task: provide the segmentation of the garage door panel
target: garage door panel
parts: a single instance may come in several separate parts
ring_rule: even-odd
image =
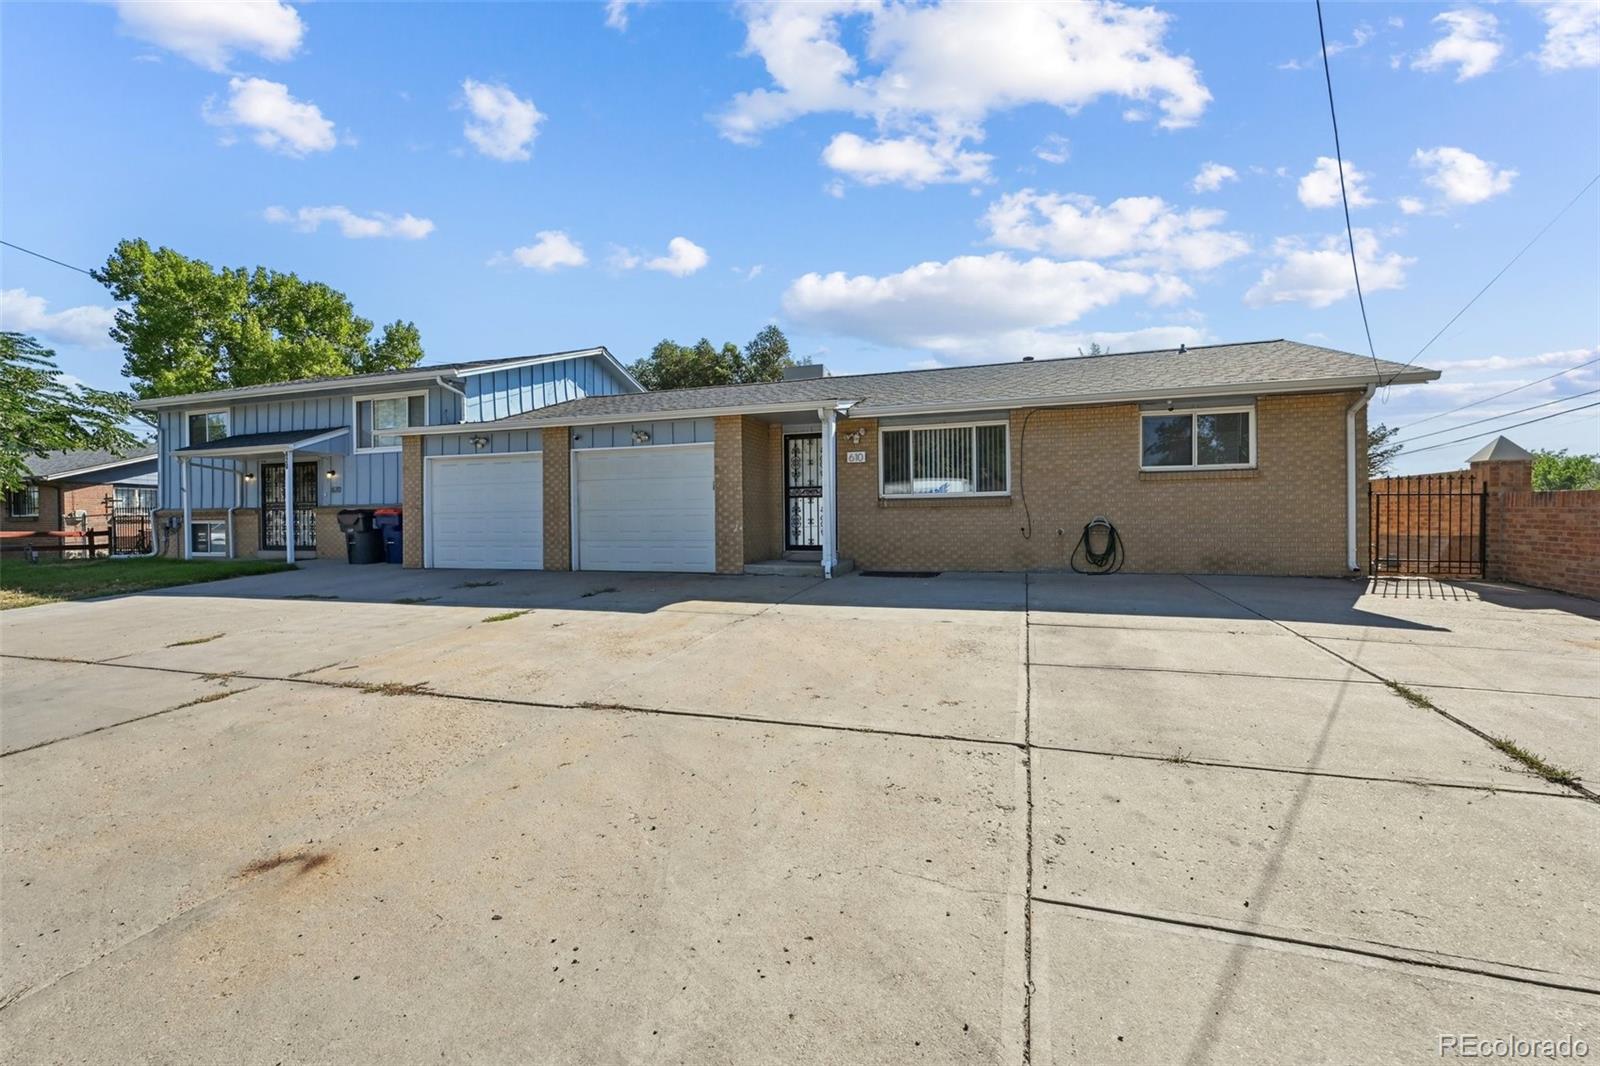
[[[714,465],[711,446],[647,447],[577,452],[577,502],[576,535],[579,567],[586,570],[627,570],[709,572],[715,570]]]
[[[438,568],[543,569],[543,456],[520,454],[488,457],[430,459],[424,505],[429,517],[429,565]]]

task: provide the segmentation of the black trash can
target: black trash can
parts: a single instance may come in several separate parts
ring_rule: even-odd
[[[384,549],[384,561],[391,564],[402,564],[404,555],[403,538],[403,511],[398,508],[378,508],[373,513],[373,525],[382,537]]]
[[[346,509],[338,512],[337,519],[341,530],[346,535],[347,549],[347,561],[352,564],[370,564],[384,562],[383,535],[373,528],[373,512],[369,510]]]

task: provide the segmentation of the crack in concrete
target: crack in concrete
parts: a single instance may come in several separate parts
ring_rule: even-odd
[[[232,695],[253,690],[257,686],[252,686],[248,688],[230,689],[200,697],[177,705],[90,729],[74,734],[45,740],[29,746],[0,753],[0,759],[33,751],[59,743],[92,735],[108,730],[154,718],[159,716],[205,704],[215,702]],[[88,665],[106,665],[99,663],[92,663]]]
[[[1031,575],[1024,571],[1023,653],[1024,657],[1024,732],[1022,756],[1025,779],[1025,850],[1024,941],[1023,945],[1025,977],[1023,1005],[1023,1065],[1030,1066],[1032,1053],[1032,1016],[1034,983],[1033,958],[1034,813],[1032,754],[1031,647]]]
[[[1227,934],[1253,940],[1261,940],[1371,958],[1402,965],[1452,971],[1496,980],[1600,997],[1600,989],[1559,981],[1507,973],[1481,967],[1379,951],[1376,947],[1390,947],[1397,951],[1415,950],[1391,945],[1374,944],[1374,949],[1271,932],[1259,929],[1129,910],[1041,896],[1034,898],[1036,902],[1066,909],[1109,915],[1140,921]]]

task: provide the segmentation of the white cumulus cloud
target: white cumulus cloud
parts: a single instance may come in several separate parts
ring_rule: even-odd
[[[764,62],[771,85],[737,94],[716,120],[723,137],[751,144],[765,131],[809,114],[844,113],[873,121],[881,144],[914,137],[925,145],[944,145],[947,157],[962,154],[965,142],[983,140],[983,124],[992,113],[1039,103],[1073,112],[1105,96],[1135,101],[1139,119],[1156,113],[1162,126],[1174,128],[1195,124],[1211,99],[1191,58],[1168,51],[1163,42],[1171,17],[1150,7],[1132,7],[1106,0],[1046,0],[1025,4],[903,4],[866,0],[820,0],[814,3],[742,3],[738,9],[747,29],[745,52]],[[986,171],[968,165],[968,180],[978,180]]]
[[[1027,189],[1003,196],[989,207],[982,221],[990,232],[989,242],[1005,247],[1066,257],[1116,260],[1123,266],[1165,270],[1206,271],[1249,252],[1249,241],[1240,234],[1219,229],[1227,217],[1224,211],[1209,209],[1179,210],[1158,197],[1124,197],[1102,206],[1089,196],[1040,193]]]
[[[587,256],[580,244],[571,239],[566,232],[558,230],[537,231],[534,243],[516,248],[507,255],[497,255],[489,261],[491,265],[512,264],[545,272],[551,272],[566,267],[578,267],[588,264]]]
[[[966,183],[984,180],[988,175],[988,165],[993,157],[986,154],[962,151],[955,140],[925,141],[912,136],[868,141],[853,133],[837,134],[824,150],[821,158],[829,168],[867,185],[894,183],[916,188],[932,183]]]
[[[921,263],[898,273],[880,276],[808,273],[792,282],[782,298],[784,311],[793,321],[814,329],[896,347],[922,349],[951,358],[1005,358],[1022,354],[1071,355],[1083,336],[1062,331],[1085,314],[1128,297],[1152,295],[1159,284],[1148,275],[1084,261],[1058,261],[1041,257],[1024,260],[1002,252]]]
[[[1226,183],[1238,181],[1238,172],[1230,166],[1209,161],[1204,163],[1190,183],[1191,190],[1197,193],[1217,191]]]
[[[1436,148],[1416,151],[1411,162],[1425,171],[1424,181],[1440,192],[1446,204],[1459,205],[1480,203],[1509,190],[1518,172],[1514,170],[1497,168],[1494,164],[1458,147],[1441,146]]]
[[[623,32],[628,28],[631,8],[642,6],[650,0],[607,0],[605,7],[605,24],[609,27]]]
[[[1287,303],[1300,303],[1313,308],[1324,308],[1355,293],[1348,243],[1341,237],[1328,237],[1313,247],[1296,238],[1281,238],[1274,245],[1275,263],[1264,270],[1259,280],[1245,295],[1245,303],[1254,307]],[[1355,229],[1354,234],[1356,255],[1365,294],[1404,287],[1406,269],[1416,261],[1394,252],[1384,252],[1376,235],[1369,229]]]
[[[698,271],[709,263],[710,257],[705,249],[686,237],[678,236],[668,241],[668,249],[665,255],[650,257],[622,248],[614,248],[609,261],[614,268],[623,270],[641,268],[671,274],[677,277],[685,277]]]
[[[1298,185],[1298,196],[1301,203],[1308,208],[1323,208],[1339,206],[1341,202],[1339,161],[1333,157],[1319,156],[1312,170],[1300,178]],[[1347,158],[1344,162],[1344,182],[1351,208],[1368,206],[1375,202],[1365,189],[1368,175],[1360,171]]]
[[[417,217],[408,213],[398,216],[376,211],[364,217],[341,205],[302,207],[292,211],[280,206],[269,207],[262,214],[268,222],[291,225],[301,232],[315,232],[325,223],[336,225],[345,237],[355,239],[378,238],[423,239],[436,228],[431,220]]]
[[[1427,71],[1436,71],[1452,65],[1456,68],[1456,81],[1463,81],[1483,75],[1494,68],[1505,48],[1498,30],[1498,20],[1494,15],[1475,7],[1443,12],[1433,18],[1432,22],[1443,30],[1443,35],[1427,49],[1413,58],[1412,68]]]
[[[1426,209],[1425,202],[1416,197],[1402,196],[1396,202],[1403,214],[1410,215],[1422,214]]]
[[[240,127],[252,131],[252,139],[262,148],[296,157],[333,149],[337,143],[333,122],[325,118],[316,104],[294,98],[284,84],[257,78],[234,77],[229,80],[229,95],[225,103],[219,105],[214,98],[206,102],[203,113],[208,122],[223,127]]]
[[[176,53],[212,71],[225,71],[234,52],[247,52],[275,62],[289,59],[300,49],[305,28],[295,8],[275,0],[118,0],[116,7],[123,32]]]
[[[464,136],[481,154],[500,161],[527,161],[531,156],[531,146],[538,133],[538,127],[545,117],[530,100],[521,98],[506,86],[489,84],[466,78],[462,84],[464,103],[471,117],[464,127]]]
[[[45,299],[20,288],[0,290],[0,330],[27,334],[58,343],[89,347],[112,347],[108,332],[114,323],[115,310],[110,307],[86,305],[51,312]]]
[[[1546,35],[1538,56],[1539,63],[1545,70],[1556,71],[1600,66],[1600,5],[1591,0],[1556,0],[1540,6],[1540,14],[1546,24]]]
[[[1058,134],[1048,134],[1043,141],[1033,149],[1033,154],[1042,161],[1055,165],[1065,164],[1070,157],[1070,141],[1065,136]]]

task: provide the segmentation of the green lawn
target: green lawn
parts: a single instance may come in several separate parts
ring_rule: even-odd
[[[23,607],[52,602],[134,592],[286,570],[296,568],[282,561],[250,559],[215,561],[187,561],[152,558],[41,561],[35,564],[18,557],[0,559],[0,610]]]

